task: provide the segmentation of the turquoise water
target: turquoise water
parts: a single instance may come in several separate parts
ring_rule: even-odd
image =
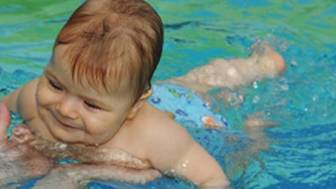
[[[336,3],[332,0],[299,0],[282,2],[273,0],[210,0],[204,1],[186,0],[180,1],[172,0],[158,1],[150,1],[161,15],[165,24],[166,37],[163,57],[153,80],[162,80],[181,75],[193,68],[206,63],[216,57],[230,58],[248,56],[250,44],[258,39],[267,40],[284,56],[288,67],[285,73],[278,79],[260,81],[237,90],[236,95],[246,95],[243,103],[225,104],[214,96],[214,110],[226,117],[234,130],[241,130],[244,117],[255,112],[264,112],[267,118],[279,123],[278,127],[267,130],[267,135],[271,140],[270,148],[250,158],[247,167],[230,170],[238,163],[221,160],[229,155],[216,154],[216,140],[221,140],[223,132],[213,133],[201,132],[202,138],[208,135],[215,138],[211,140],[207,149],[216,156],[229,176],[235,188],[259,189],[264,188],[334,188],[336,176],[336,153],[334,149],[336,144],[336,83]],[[14,0],[8,1],[0,0],[0,66],[3,70],[1,74],[0,88],[2,93],[6,93],[41,72],[49,59],[53,41],[59,29],[80,1],[66,0],[60,2],[51,0]],[[135,186],[122,183],[92,183],[91,188],[190,188],[191,186],[181,181],[165,178],[144,186]],[[205,146],[207,141],[201,141]]]

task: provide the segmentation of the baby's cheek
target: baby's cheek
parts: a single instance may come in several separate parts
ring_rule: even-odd
[[[86,126],[88,134],[89,134],[95,138],[99,137],[100,139],[105,140],[109,139],[118,131],[121,126],[121,122],[120,124],[119,121],[114,121],[96,118],[93,117],[95,116],[91,116],[90,119],[86,120]]]

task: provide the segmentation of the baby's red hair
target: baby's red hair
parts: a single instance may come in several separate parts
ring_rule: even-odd
[[[97,87],[103,87],[107,92],[115,90],[123,82],[127,82],[129,88],[134,95],[134,100],[138,99],[151,85],[150,83],[153,73],[156,68],[161,56],[163,41],[163,26],[160,17],[150,5],[142,0],[88,0],[78,8],[69,19],[58,35],[55,44],[54,48],[60,45],[65,45],[66,49],[64,56],[68,57],[74,81],[80,83],[87,82],[90,86]]]

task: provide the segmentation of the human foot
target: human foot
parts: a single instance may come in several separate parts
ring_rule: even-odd
[[[261,72],[261,74],[265,74],[265,75],[270,77],[274,77],[280,74],[286,69],[286,65],[284,60],[282,56],[271,47],[271,45],[266,42],[256,42],[252,47],[252,53],[251,58],[254,58],[258,64]]]
[[[247,118],[244,125],[245,125],[246,129],[250,130],[257,129],[263,129],[269,127],[273,127],[277,125],[276,123],[265,119],[264,116],[264,114],[260,112],[256,113],[247,117]]]
[[[249,137],[249,138],[253,140],[250,150],[253,153],[258,153],[259,151],[268,149],[269,145],[269,140],[264,131],[265,128],[274,127],[278,125],[278,124],[272,121],[267,120],[265,117],[264,113],[260,112],[258,112],[254,114],[249,116],[248,117],[245,121],[245,129]]]

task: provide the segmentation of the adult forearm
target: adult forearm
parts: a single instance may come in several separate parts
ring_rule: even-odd
[[[145,183],[155,179],[161,176],[160,172],[156,170],[152,169],[143,169],[145,170],[131,169],[112,165],[102,164],[97,165],[91,164],[70,164],[72,165],[67,165],[59,167],[55,171],[66,175],[70,178],[76,183],[86,183],[91,180],[101,180],[118,181],[122,181],[132,183]]]

